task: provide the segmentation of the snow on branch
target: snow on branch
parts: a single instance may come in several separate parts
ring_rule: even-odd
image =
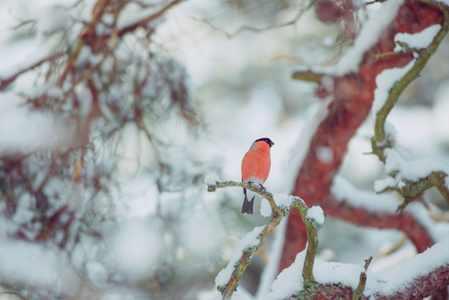
[[[394,145],[394,128],[386,121],[387,117],[405,88],[418,76],[449,30],[449,8],[445,3],[424,0],[422,1],[440,10],[443,16],[443,23],[430,26],[420,32],[414,34],[402,33],[396,34],[395,41],[398,45],[392,54],[410,52],[414,54],[412,60],[404,67],[384,70],[376,78],[377,87],[374,93],[375,97],[373,104],[373,116],[375,120],[374,129],[374,135],[371,140],[373,151],[385,165],[391,177],[376,183],[375,191],[382,192],[394,190],[404,197],[404,201],[397,209],[402,210],[410,202],[414,200],[426,190],[435,186],[449,204],[449,189],[447,183],[449,172],[449,167],[444,163],[426,160],[414,162],[405,162],[396,151],[391,149]]]
[[[404,201],[397,209],[402,210],[411,201],[412,201],[422,194],[424,191],[433,186],[437,187],[443,197],[449,202],[449,187],[448,183],[449,165],[441,161],[426,159],[415,161],[405,161],[398,152],[392,149],[384,149],[386,160],[385,167],[390,177],[381,180],[375,181],[375,189],[379,194],[388,191],[395,191],[404,197]]]
[[[379,37],[395,17],[400,7],[404,2],[404,0],[393,0],[385,2],[382,6],[364,25],[354,42],[354,44],[340,59],[337,64],[324,67],[313,67],[309,69],[299,69],[293,74],[293,78],[303,80],[317,82],[322,75],[326,75],[338,77],[346,75],[357,71],[365,53],[378,41]]]
[[[121,14],[118,20],[118,35],[121,36],[125,34],[134,30],[139,27],[146,26],[150,22],[155,20],[159,18],[169,9],[183,1],[184,0],[174,0],[167,3],[167,4],[163,1],[160,2],[166,5],[158,5],[156,8],[152,7],[143,9],[139,9],[138,11],[127,12],[126,14]]]
[[[381,160],[385,161],[384,149],[394,146],[394,129],[386,121],[388,106],[393,106],[406,85],[416,77],[433,54],[448,30],[448,3],[429,0],[409,1],[383,1],[379,8],[363,26],[353,45],[336,65],[325,67],[316,67],[299,70],[292,76],[297,79],[315,82],[318,84],[316,95],[321,98],[331,98],[326,118],[321,122],[313,134],[308,152],[298,173],[293,194],[302,196],[307,201],[307,205],[320,205],[326,214],[358,225],[379,228],[394,228],[405,232],[414,244],[419,252],[423,252],[435,242],[431,229],[422,222],[417,222],[418,217],[406,210],[401,215],[393,212],[401,202],[389,193],[382,195],[371,194],[362,202],[373,202],[368,204],[350,200],[352,196],[347,193],[343,196],[334,191],[333,185],[347,149],[348,143],[359,127],[369,114],[372,107],[376,108],[375,135],[372,140],[373,153],[377,154]],[[287,267],[291,264],[296,254],[295,250],[304,248],[304,230],[295,230],[301,221],[293,211],[289,216],[286,235],[289,244],[284,246],[280,269]],[[433,184],[438,183],[446,194],[446,177],[438,171],[427,180]],[[333,159],[327,162],[320,160],[318,153],[323,147],[332,151]],[[385,83],[382,90],[376,91],[376,78]],[[378,96],[379,101],[372,106],[374,93]],[[382,206],[377,208],[377,199],[382,199]],[[392,185],[396,182],[396,178],[390,178]],[[399,48],[394,49],[395,38]],[[427,185],[425,189],[438,185]],[[412,34],[405,35],[405,31]]]
[[[75,298],[80,291],[80,287],[84,284],[78,275],[76,270],[72,268],[68,256],[55,247],[50,247],[9,238],[4,236],[0,236],[0,281],[2,285],[22,285],[38,289],[49,290],[53,291],[60,298]],[[39,272],[30,272],[30,270],[36,270]]]
[[[36,291],[45,297],[74,298],[78,288],[74,280],[72,286],[65,281],[65,275],[71,271],[69,258],[61,260],[66,269],[62,270],[56,263],[59,253],[81,247],[85,237],[97,240],[105,237],[119,206],[113,193],[119,190],[117,182],[117,167],[120,160],[122,145],[126,145],[125,128],[136,128],[138,135],[147,138],[161,174],[167,163],[158,155],[165,142],[158,139],[154,123],[171,116],[181,117],[192,127],[198,125],[187,71],[184,65],[167,51],[161,51],[163,44],[154,42],[153,34],[164,19],[165,13],[180,1],[119,1],[98,0],[94,1],[77,1],[71,5],[57,3],[42,6],[43,13],[36,13],[30,7],[30,17],[17,27],[32,25],[25,35],[14,33],[5,45],[13,53],[16,48],[31,48],[24,56],[20,51],[8,65],[0,71],[1,110],[0,119],[0,183],[1,213],[7,226],[8,241],[0,240],[0,256],[20,260],[8,252],[8,247],[20,250],[25,263],[50,275],[19,281],[27,275],[24,269],[12,270],[12,262],[0,262],[0,280],[5,288],[22,295]],[[77,270],[82,281],[90,275],[87,269]],[[139,6],[139,14],[132,15],[128,8]],[[28,255],[34,259],[42,259],[42,265],[34,265]],[[78,266],[87,262],[82,258]],[[52,287],[61,289],[53,292]],[[24,239],[28,244],[21,244]]]
[[[234,187],[240,187],[248,189],[262,196],[270,203],[272,210],[272,218],[265,227],[257,227],[251,232],[246,235],[238,244],[233,255],[226,268],[219,273],[216,278],[216,285],[218,290],[222,293],[223,299],[230,299],[233,293],[236,289],[239,281],[249,263],[252,256],[263,244],[266,239],[274,230],[284,217],[288,215],[289,210],[293,207],[299,211],[306,226],[309,242],[302,269],[302,276],[306,282],[314,282],[313,268],[318,244],[317,230],[322,227],[324,221],[324,217],[322,209],[316,206],[309,209],[301,198],[290,196],[289,206],[285,206],[287,201],[280,201],[282,205],[276,205],[273,195],[261,185],[250,182],[218,181],[213,181],[220,178],[211,175],[206,178],[209,192],[214,192],[217,188]]]
[[[386,76],[386,72],[389,74],[394,70],[390,69],[385,70],[376,77],[377,88],[375,91],[375,97],[373,105],[373,113],[375,117],[375,135],[372,139],[373,152],[383,161],[385,160],[382,150],[385,146],[386,140],[385,124],[387,116],[397,101],[405,87],[419,75],[429,59],[434,53],[449,30],[449,11],[448,6],[440,2],[423,0],[422,2],[426,3],[439,9],[442,13],[444,17],[444,21],[442,25],[432,26],[418,33],[406,35],[403,33],[396,34],[395,41],[400,41],[403,45],[402,49],[412,49],[415,54],[413,59],[408,63],[406,67],[400,69],[391,76]],[[404,52],[400,51],[391,54],[400,54]],[[425,45],[426,42],[430,44]]]
[[[12,83],[16,78],[25,73],[37,67],[38,67],[47,62],[50,62],[64,55],[64,53],[52,53],[54,54],[49,54],[43,57],[39,57],[29,62],[27,66],[22,67],[19,71],[14,72],[13,74],[9,74],[5,76],[4,74],[0,74],[0,91],[2,91]]]
[[[418,202],[406,207],[401,214],[394,213],[401,201],[400,197],[394,192],[379,194],[373,192],[360,190],[356,188],[349,182],[340,176],[337,176],[331,189],[332,195],[327,204],[323,206],[326,211],[332,215],[356,224],[378,228],[398,229],[404,232],[414,244],[418,252],[422,252],[436,242],[442,239],[449,231],[449,225],[444,223],[437,223],[429,217],[428,213],[422,204]]]
[[[448,31],[448,8],[447,3],[429,0],[420,1],[390,1],[382,2],[380,9],[365,23],[354,44],[355,49],[345,55],[336,66],[312,68],[298,70],[292,77],[318,83],[317,97],[328,96],[332,99],[328,107],[329,113],[317,128],[311,141],[309,151],[298,173],[293,194],[300,195],[307,200],[307,205],[320,205],[327,215],[362,226],[401,230],[406,234],[415,246],[418,252],[424,252],[448,232],[446,224],[437,224],[429,217],[422,204],[418,202],[410,204],[400,213],[394,213],[402,199],[394,192],[386,192],[382,194],[358,190],[336,175],[342,163],[349,141],[370,112],[371,107],[375,107],[375,135],[372,140],[373,152],[384,162],[391,153],[386,149],[394,146],[394,129],[386,121],[389,111],[405,87],[416,77],[433,54]],[[289,216],[286,235],[286,242],[280,264],[280,270],[289,266],[295,258],[298,249],[304,249],[304,230],[298,225],[301,221],[293,210]],[[351,299],[360,272],[352,272],[352,281],[343,287],[336,284],[338,280],[329,285],[309,286],[308,290],[318,299]],[[445,264],[434,265],[434,274],[439,278],[433,278],[431,272],[424,274],[413,274],[421,277],[403,284],[412,284],[415,292],[423,283],[426,292],[417,292],[420,296],[434,294],[436,290],[446,285]],[[447,188],[445,176],[440,177],[446,166],[431,169],[438,172],[429,177],[429,182],[439,180],[443,185],[444,193]],[[332,150],[333,160],[329,162],[319,160],[318,149],[326,147]],[[405,298],[401,292],[386,294],[378,289],[379,299],[396,299]],[[311,299],[304,296],[305,289],[296,289],[291,295],[292,299]],[[388,181],[378,183],[379,187],[396,186],[401,182],[391,177]],[[287,274],[281,281],[280,274],[276,291],[286,290]],[[368,271],[365,293],[360,298],[366,299],[367,291],[372,288]],[[375,92],[377,81],[385,82],[382,89]],[[412,166],[407,162],[398,160],[405,169]],[[373,105],[373,96],[376,92],[379,101]],[[315,279],[320,282],[318,274],[326,272],[315,272]],[[381,22],[381,29],[377,32],[377,22]],[[328,90],[326,82],[332,82],[332,86]],[[284,294],[273,299],[288,298]],[[357,41],[369,40],[373,42],[361,43]],[[405,174],[396,173],[403,179]],[[418,181],[430,174],[424,174]],[[413,33],[406,36],[404,31]],[[340,63],[347,59],[345,66]],[[394,48],[395,39],[398,47]],[[410,291],[405,289],[405,296]],[[326,93],[319,92],[326,89]],[[317,261],[316,266],[321,264]]]
[[[359,265],[322,261],[317,258],[314,270],[316,282],[312,283],[303,281],[297,274],[303,264],[305,257],[304,251],[297,255],[294,263],[289,267],[283,270],[272,284],[271,291],[264,299],[340,299],[376,299],[410,299],[422,299],[433,294],[441,288],[449,285],[449,254],[447,250],[449,246],[449,236],[442,240],[424,252],[385,270],[371,272],[367,271],[370,259],[366,261],[365,268]],[[362,292],[357,288],[364,282],[364,288]]]

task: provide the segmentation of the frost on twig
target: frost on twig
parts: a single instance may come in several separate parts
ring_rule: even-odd
[[[217,288],[222,294],[224,299],[229,299],[235,290],[240,279],[249,263],[252,256],[263,244],[266,239],[274,230],[284,217],[288,215],[289,210],[294,207],[299,211],[307,228],[308,238],[309,242],[302,272],[303,280],[309,282],[313,282],[313,267],[318,245],[317,230],[323,226],[324,216],[322,209],[316,206],[309,209],[300,197],[289,196],[289,207],[285,206],[286,201],[281,201],[282,205],[277,206],[272,193],[271,193],[262,186],[249,182],[217,181],[218,176],[208,175],[205,179],[209,192],[214,192],[217,188],[234,187],[240,187],[248,189],[264,197],[270,204],[272,208],[272,218],[265,227],[257,227],[251,232],[247,234],[237,246],[226,268],[219,273],[216,279]]]

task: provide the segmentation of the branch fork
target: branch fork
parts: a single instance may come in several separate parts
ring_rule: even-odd
[[[217,288],[222,294],[222,299],[230,299],[233,293],[236,289],[239,281],[249,263],[252,256],[263,244],[266,239],[274,230],[284,217],[288,215],[288,211],[293,207],[299,211],[307,228],[308,240],[307,252],[302,273],[304,282],[314,282],[313,271],[314,262],[318,245],[317,231],[323,224],[317,220],[313,216],[307,215],[309,209],[301,198],[294,196],[290,196],[291,202],[288,207],[280,207],[276,205],[273,194],[269,192],[266,188],[261,185],[248,182],[222,181],[216,181],[215,184],[209,182],[207,188],[208,192],[215,192],[217,188],[234,187],[239,187],[248,189],[262,196],[269,202],[272,209],[272,218],[257,237],[258,243],[254,245],[244,248],[240,255],[240,259],[232,265],[234,269],[231,276],[226,284],[217,286]]]

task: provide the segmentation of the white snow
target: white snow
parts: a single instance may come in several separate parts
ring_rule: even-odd
[[[4,283],[24,285],[32,287],[47,289],[70,298],[74,297],[77,293],[82,284],[76,272],[71,266],[70,262],[65,254],[57,249],[40,245],[36,243],[30,243],[10,238],[4,236],[0,236],[0,281]]]
[[[407,183],[403,180],[416,181],[426,177],[433,172],[443,172],[449,175],[449,165],[442,161],[427,159],[412,161],[407,161],[401,157],[401,156],[395,149],[385,149],[386,161],[385,168],[388,173],[396,173],[395,177],[388,177],[376,181],[374,187],[375,191],[379,192],[392,187],[404,188]]]
[[[380,35],[391,23],[396,16],[399,8],[405,0],[390,0],[382,3],[380,7],[363,26],[353,45],[342,57],[337,64],[327,67],[312,67],[311,70],[317,74],[321,73],[336,76],[343,76],[352,72],[356,72],[362,60],[364,53],[369,49],[377,42]],[[300,69],[300,71],[304,71],[304,69]]]
[[[126,6],[124,10],[122,10],[120,14],[117,22],[117,26],[118,30],[120,30],[127,27],[137,23],[140,21],[144,20],[157,13],[161,8],[160,6],[152,6],[142,9],[142,7],[137,4],[131,3]],[[160,3],[166,3],[161,1]]]
[[[86,270],[88,278],[93,281],[96,285],[101,286],[106,284],[108,279],[108,272],[104,266],[100,263],[96,261],[91,261],[86,264]]]
[[[318,101],[309,109],[309,113],[307,117],[306,123],[302,129],[295,143],[288,152],[286,156],[286,165],[287,173],[285,178],[290,178],[290,183],[286,190],[292,190],[293,188],[297,172],[301,166],[308,152],[310,143],[313,136],[322,120],[328,115],[328,106],[333,99],[329,96],[327,99]]]
[[[396,179],[392,177],[387,177],[383,179],[376,180],[374,184],[374,189],[376,192],[380,192],[390,187],[395,186],[396,182]]]
[[[323,147],[318,147],[315,152],[320,161],[327,164],[331,163],[333,160],[333,153],[331,148],[329,147],[325,147],[321,146]]]
[[[402,247],[398,249],[392,249],[397,245],[391,242],[386,242],[381,245],[377,254],[374,258],[369,266],[369,272],[375,272],[379,271],[384,270],[393,266],[400,262],[411,258],[416,256],[417,252],[415,246],[411,243],[407,243]]]
[[[427,48],[435,38],[441,28],[441,25],[435,24],[425,29],[418,33],[413,34],[405,33],[397,33],[395,36],[395,43],[399,42],[404,43],[410,48],[418,49]],[[397,44],[394,51],[401,51],[402,47]]]
[[[396,150],[392,149],[385,149],[386,161],[385,167],[387,172],[399,171],[399,172],[396,176],[396,180],[399,181],[403,179],[406,179],[415,181],[428,175],[433,172],[437,172],[442,171],[449,175],[449,165],[444,162],[436,160],[429,159],[425,159],[413,161],[408,161],[404,160],[401,156]]]
[[[311,218],[317,222],[318,224],[323,225],[325,220],[324,213],[321,207],[319,206],[312,206],[312,207],[308,209],[306,214],[306,218]]]
[[[235,264],[240,260],[243,254],[243,250],[247,248],[259,245],[260,241],[258,238],[265,226],[260,226],[254,228],[251,232],[247,233],[238,243],[235,248],[234,252],[231,257],[226,267],[219,272],[215,279],[215,283],[217,287],[226,285],[229,281],[233,273]]]
[[[220,251],[221,247],[221,241],[225,238],[223,229],[219,226],[217,226],[217,221],[214,215],[210,215],[206,209],[199,209],[190,213],[190,218],[182,225],[182,241],[185,249],[188,253],[190,259],[198,265],[201,262],[209,265]]]
[[[112,240],[112,246],[110,254],[113,266],[118,271],[125,275],[130,282],[135,282],[147,279],[152,278],[158,267],[164,254],[163,248],[162,237],[159,230],[147,221],[143,219],[136,219],[125,222]]]
[[[316,257],[314,265],[313,274],[316,281],[322,283],[340,283],[352,287],[354,290],[358,285],[360,273],[364,271],[363,267],[355,264],[347,264],[332,262],[325,262]],[[264,300],[274,300],[287,298],[303,289],[303,283],[302,272],[306,250],[304,250],[297,255],[295,261],[292,265],[281,272],[273,283],[271,289],[272,291],[265,296]]]
[[[303,116],[284,116],[287,102],[284,96],[288,96],[285,90],[281,89],[274,85],[267,88],[266,81],[254,88],[250,95],[250,106],[244,106],[244,101],[237,101],[239,106],[233,105],[231,101],[221,101],[224,99],[209,100],[207,87],[204,80],[198,86],[206,85],[206,95],[199,95],[212,107],[217,107],[217,102],[224,102],[223,106],[232,111],[239,111],[239,118],[230,114],[223,114],[222,109],[217,109],[217,115],[224,115],[219,119],[215,119],[210,107],[206,109],[206,115],[211,116],[210,121],[213,134],[210,140],[197,142],[186,136],[184,132],[180,133],[179,126],[173,126],[170,132],[175,132],[174,137],[182,140],[182,144],[188,144],[190,149],[187,149],[196,161],[208,166],[216,164],[215,160],[207,158],[210,154],[210,148],[215,147],[220,156],[225,156],[222,163],[211,169],[216,170],[223,168],[227,168],[223,173],[224,178],[240,179],[239,166],[242,156],[234,154],[240,151],[240,144],[247,150],[246,142],[252,139],[254,134],[257,138],[266,135],[274,138],[277,146],[273,147],[272,171],[269,178],[269,186],[275,191],[287,191],[291,189],[285,187],[289,181],[293,181],[295,177],[285,173],[281,167],[282,157],[297,135],[297,131],[303,127]],[[155,183],[147,178],[133,185],[132,189],[133,193],[119,198],[130,211],[126,218],[146,217],[150,214],[156,213],[159,203],[164,216],[175,216],[177,221],[181,219],[180,223],[176,223],[182,235],[177,242],[182,243],[182,249],[185,257],[197,259],[203,258],[211,271],[216,264],[207,260],[215,255],[217,260],[222,258],[216,249],[217,245],[226,248],[230,247],[221,243],[223,231],[229,230],[225,233],[232,235],[238,225],[226,223],[222,225],[219,217],[226,215],[218,204],[216,194],[199,195],[197,202],[186,202],[188,193],[181,192],[171,193],[161,196]],[[148,227],[142,220],[135,223],[129,224],[119,229],[116,235],[109,237],[111,248],[111,257],[117,258],[114,268],[126,276],[131,273],[137,273],[135,277],[131,276],[131,281],[138,280],[153,275],[157,265],[171,255],[171,249],[166,249],[164,241],[172,237],[162,236],[163,230],[152,225]],[[4,152],[21,152],[26,153],[31,149],[53,149],[54,142],[52,139],[60,136],[54,130],[62,125],[55,121],[51,115],[44,115],[42,119],[33,112],[31,113],[19,106],[3,110],[3,106],[11,101],[0,101],[0,125],[0,153],[4,147],[9,147]],[[35,283],[39,284],[47,278],[49,283],[44,287],[60,286],[50,279],[48,269],[37,264],[48,262],[47,266],[55,266],[56,271],[69,271],[71,267],[69,261],[63,261],[62,267],[53,263],[61,254],[41,246],[42,251],[35,251],[43,254],[34,262],[30,263],[33,251],[38,248],[26,245],[22,247],[16,247],[9,252],[19,249],[18,253],[8,253],[20,261],[15,265],[6,259],[7,264],[0,263],[0,274],[8,280],[15,280],[14,284],[24,282],[25,286],[30,283]],[[362,34],[357,40],[353,49],[348,51],[337,65],[323,70],[327,70],[332,74],[345,74],[357,69],[365,50],[375,42],[379,34],[391,21],[402,2],[391,0],[379,5],[381,8],[363,28]],[[40,48],[39,39],[28,42],[18,42],[18,47],[5,47],[1,51],[2,60],[0,73],[3,78],[18,71],[23,67],[27,67],[56,49],[53,43],[39,52],[35,50]],[[377,210],[395,210],[399,199],[392,194],[380,195],[355,189],[351,186],[344,187],[335,184],[334,191],[344,199],[366,207],[381,205]],[[307,126],[303,130],[300,139],[294,149],[295,163],[287,165],[290,169],[296,172],[309,146],[310,139],[319,123],[327,115],[327,106],[330,100],[316,102]],[[54,19],[42,20],[47,16],[53,16],[51,11],[44,12],[38,19],[37,30],[44,36],[57,30],[67,28],[63,17],[71,18],[70,14],[74,16],[79,20],[89,22],[95,1],[90,0],[80,5],[73,6],[73,10],[79,10],[83,9],[85,13],[74,14],[71,7],[69,14],[53,15]],[[100,286],[106,282],[110,271],[105,263],[97,258],[90,258],[94,260],[85,264],[87,278],[94,284]],[[121,14],[119,22],[122,27],[127,26],[151,15],[153,7],[143,11],[136,6],[134,10],[129,7],[127,12]],[[188,178],[199,171],[187,164],[189,157],[183,156],[173,162],[170,167],[180,166],[182,172],[176,171],[176,178]],[[19,82],[12,87],[15,92],[19,91],[27,94],[36,93],[35,89],[27,88],[36,82],[36,73],[31,76],[21,76]],[[34,202],[19,201],[20,211],[14,216],[15,220],[27,222],[33,217]],[[192,63],[192,56],[186,55],[185,60],[193,66],[189,71],[196,74],[201,73],[208,80],[216,80],[215,75],[217,68],[210,67],[208,72],[204,72],[204,63],[200,69],[196,61]],[[263,279],[264,295],[277,269],[277,259],[270,253],[269,267],[266,268],[267,276]],[[412,204],[409,210],[420,218],[420,222],[426,224],[430,227],[436,227],[440,224],[433,224],[423,209],[419,209],[415,212],[415,208],[420,206]],[[126,99],[128,87],[126,84],[122,86],[111,86],[110,93],[119,99]],[[51,195],[59,194],[65,185],[59,181],[52,180],[45,188],[45,192],[51,191]],[[316,153],[323,162],[333,162],[333,153],[324,147]],[[110,120],[114,119],[105,104],[114,101],[102,95],[99,105],[101,109]],[[276,205],[288,207],[293,199],[285,194],[281,196],[275,194]],[[77,63],[86,62],[92,59],[98,60],[100,57],[93,57],[88,49],[84,49],[78,58]],[[126,50],[119,53],[116,68],[124,67],[121,63],[127,51],[133,52],[135,43],[126,44]],[[249,59],[243,52],[242,55],[232,55],[231,62],[237,64]],[[135,65],[130,64],[123,79],[125,84],[134,74]],[[67,33],[68,41],[73,41],[81,30],[73,27]],[[209,53],[205,54],[195,48],[196,55],[207,57],[208,61],[219,61],[216,56],[210,57]],[[235,295],[235,299],[251,297],[242,287]],[[86,98],[80,113],[87,113],[90,108],[91,101]],[[30,271],[36,267],[42,270],[43,275],[35,279]],[[5,257],[3,250],[11,244],[3,241],[0,245],[0,260]],[[38,186],[45,174],[41,172],[37,174],[32,186]],[[332,77],[323,77],[323,85],[332,89]],[[220,178],[210,175],[205,178],[205,183],[214,183]],[[263,215],[270,215],[271,209],[266,200],[262,200],[262,205],[267,209]],[[279,253],[282,246],[283,233],[278,233],[275,238],[281,240],[277,246]],[[241,189],[228,189],[230,194],[235,193],[241,201]],[[111,71],[112,59],[101,66],[102,70],[106,69]],[[125,155],[126,161],[139,165],[136,158]],[[228,100],[240,100],[239,96],[233,90]],[[17,122],[7,122],[8,114],[15,116]],[[141,165],[146,169],[152,162],[149,158]],[[102,20],[109,24],[113,21],[110,14]],[[154,153],[143,146],[146,158]],[[176,209],[184,207],[182,216],[175,215]],[[217,205],[210,210],[203,210],[206,204]],[[183,38],[187,37],[195,41],[197,36],[181,34]],[[170,184],[168,176],[163,181],[164,188]],[[226,76],[235,74],[226,69],[222,72]],[[161,135],[165,142],[175,140]],[[194,27],[188,34],[201,31]],[[154,85],[148,85],[147,89],[154,92]],[[69,284],[69,288],[76,289],[78,284]],[[267,120],[262,124],[253,121],[261,119]],[[313,208],[308,212],[316,218],[317,211],[313,214]],[[176,49],[177,36],[173,36],[173,41]],[[296,107],[287,113],[296,114]],[[30,9],[34,15],[41,10]],[[222,47],[226,50],[228,57],[230,52],[228,47]],[[17,271],[17,281],[14,274],[9,271]],[[139,76],[147,76],[146,72],[141,72]],[[233,116],[233,122],[229,122],[229,115]],[[358,272],[354,272],[354,278],[358,278]],[[65,281],[64,273],[59,279]],[[28,20],[28,18],[17,18],[17,20]],[[8,40],[3,40],[5,45],[9,44]],[[29,272],[23,276],[19,272],[25,272]],[[384,204],[388,199],[390,206]],[[64,106],[65,111],[72,109]],[[44,87],[46,93],[50,87]],[[22,256],[26,257],[24,261],[20,260]],[[317,276],[321,272],[316,268]],[[441,131],[446,127],[440,125]],[[216,218],[206,219],[212,215]],[[23,267],[22,262],[30,268]],[[86,96],[77,90],[82,97]],[[7,14],[8,10],[4,10],[3,14]],[[55,93],[63,93],[62,89]],[[1,272],[7,268],[6,274]],[[298,276],[299,280],[301,272],[297,272]],[[83,26],[80,21],[78,28]],[[164,41],[159,44],[164,47]],[[259,61],[265,61],[253,56]],[[92,168],[85,169],[94,172]],[[194,232],[200,233],[195,237]],[[44,65],[42,74],[46,70]],[[67,289],[63,285],[60,289]],[[136,39],[140,38],[137,32]],[[405,37],[398,36],[399,40]],[[242,128],[246,130],[233,130]],[[338,269],[342,267],[333,265]],[[38,5],[33,3],[33,8]],[[253,242],[258,242],[257,237]],[[184,46],[178,48],[184,50]],[[119,104],[123,100],[117,100]],[[397,184],[403,184],[402,180]],[[249,43],[245,42],[246,48]],[[197,145],[202,143],[201,148]],[[224,221],[230,220],[225,217]],[[183,22],[179,23],[184,26]]]
[[[349,182],[341,176],[336,176],[333,184],[331,190],[337,201],[346,201],[350,204],[356,207],[361,207],[373,212],[379,212],[394,213],[403,200],[396,192],[386,192],[379,194],[373,192],[360,190],[356,188]],[[425,227],[436,241],[440,240],[444,236],[449,232],[449,224],[442,222],[435,222],[430,216],[422,204],[417,202],[412,202],[407,205],[404,211],[413,215],[419,223]],[[387,187],[391,180],[387,178],[386,180],[376,182],[375,188],[379,188],[379,192]]]
[[[11,153],[20,153],[27,154],[39,150],[48,150],[53,149],[66,142],[68,138],[64,125],[59,122],[50,115],[39,112],[32,111],[27,108],[20,105],[20,99],[9,94],[4,94],[0,96],[0,154]]]
[[[359,207],[367,209],[374,212],[388,212],[392,213],[396,210],[398,206],[403,200],[394,192],[387,193],[377,194],[373,192],[361,190],[354,187],[352,184],[342,177],[337,175],[334,180],[331,191],[337,201],[346,201],[355,207]]]
[[[391,89],[397,81],[406,75],[409,70],[413,67],[416,60],[414,59],[404,67],[387,69],[378,74],[376,78],[376,83],[377,87],[374,93],[374,99],[372,108],[373,120],[375,120],[377,114],[385,104]],[[405,43],[412,48],[419,49],[428,47],[440,30],[441,26],[437,24],[429,27],[420,32],[415,34],[401,33],[396,34],[395,38],[395,42],[400,42]],[[400,51],[402,46],[396,45],[395,51]],[[394,129],[390,132],[395,133]]]
[[[449,236],[446,236],[445,238],[423,253],[419,254],[412,258],[402,262],[390,268],[376,272],[367,272],[367,281],[364,294],[365,296],[369,296],[378,293],[382,295],[390,295],[396,292],[404,292],[412,283],[415,278],[429,274],[437,268],[446,265],[449,260],[449,251],[447,251],[449,244]]]
[[[36,15],[37,17],[36,22],[36,26],[39,34],[43,35],[52,33],[58,30],[64,29],[68,28],[71,24],[71,19],[68,8],[62,5],[49,5],[40,8]]]
[[[204,181],[207,185],[215,185],[216,183],[221,181],[220,177],[215,173],[209,173],[205,176]]]
[[[386,136],[387,134],[390,140],[395,140],[397,136],[397,131],[394,125],[387,120],[386,120],[384,125],[384,129]]]
[[[266,199],[261,201],[260,212],[263,217],[270,217],[272,213],[272,210],[270,205],[268,201]]]
[[[271,288],[271,292],[266,295],[263,299],[266,300],[272,300],[285,299],[299,291],[302,290],[303,286],[302,270],[304,262],[306,251],[303,251],[297,254],[295,261],[292,265],[285,269],[277,276],[276,280],[272,283]]]
[[[295,197],[284,193],[273,193],[273,198],[277,206],[282,209],[289,209],[292,204],[292,203],[295,199]],[[271,207],[268,201],[269,200],[264,199],[261,203],[261,207],[260,211],[262,216],[267,217],[271,216],[272,210],[271,212]]]
[[[284,218],[278,226],[274,234],[275,235],[274,240],[270,248],[269,255],[269,259],[261,275],[260,283],[258,288],[257,293],[255,298],[259,300],[261,299],[270,291],[271,285],[278,273],[279,261],[281,257],[283,247],[285,238],[285,233],[287,225],[287,218]]]
[[[389,92],[396,82],[406,75],[406,73],[414,66],[415,60],[413,60],[405,66],[401,68],[393,68],[384,70],[379,74],[377,75],[376,80],[376,84],[377,86],[374,92],[374,99],[372,107],[373,120],[375,120],[377,114],[381,109],[384,105],[389,95]]]
[[[427,229],[432,238],[436,241],[442,240],[445,236],[449,234],[449,223],[445,222],[437,222],[430,216],[428,211],[424,207],[421,203],[417,202],[412,202],[407,205],[404,211],[413,215],[418,222]]]
[[[402,292],[410,286],[415,278],[429,274],[437,268],[446,265],[449,260],[449,253],[447,250],[449,246],[449,236],[446,236],[444,239],[426,251],[389,268],[379,271],[367,271],[367,279],[364,296],[373,296],[374,294],[387,295],[397,292]],[[363,266],[352,264],[345,264],[333,262],[324,262],[316,258],[314,266],[314,274],[315,280],[321,283],[341,283],[355,289],[358,285],[360,273],[364,271]],[[266,295],[265,299],[284,299],[298,292],[303,289],[302,271],[306,250],[298,254],[294,263],[288,268],[282,271],[272,285],[272,291]]]

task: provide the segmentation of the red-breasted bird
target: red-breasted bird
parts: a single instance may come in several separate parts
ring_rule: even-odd
[[[258,184],[263,184],[268,177],[271,165],[270,150],[271,146],[275,144],[268,138],[260,138],[253,142],[250,148],[243,158],[241,167],[242,173],[242,181],[251,182]],[[243,189],[244,194],[245,196],[241,212],[251,214],[253,213],[253,209],[255,193],[249,190]]]

